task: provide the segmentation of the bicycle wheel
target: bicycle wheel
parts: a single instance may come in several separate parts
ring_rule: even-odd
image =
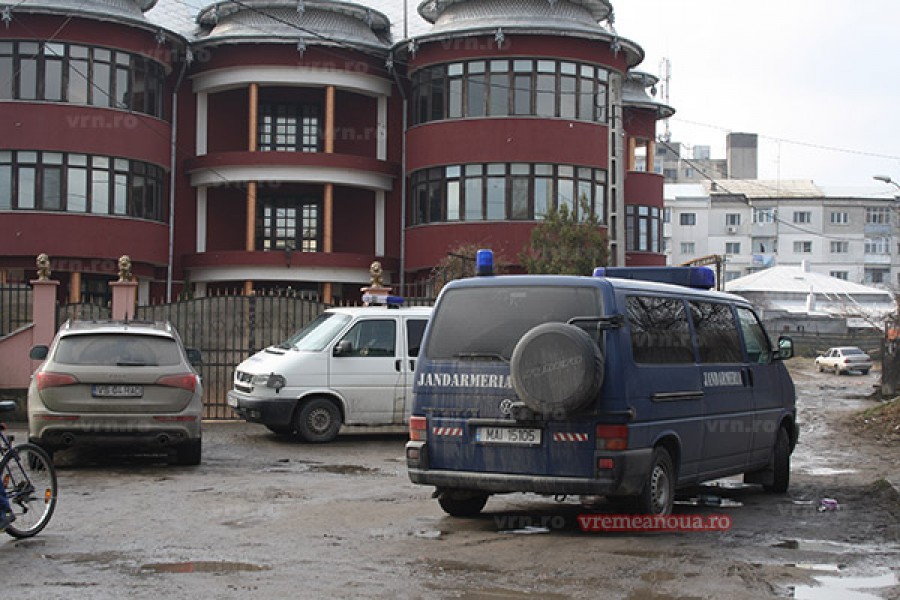
[[[25,443],[16,446],[0,460],[0,477],[16,519],[6,529],[7,533],[16,538],[26,538],[36,535],[44,528],[52,516],[57,500],[57,480],[54,467],[46,451],[33,444]]]

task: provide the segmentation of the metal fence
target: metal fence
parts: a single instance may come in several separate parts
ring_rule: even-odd
[[[68,320],[106,320],[111,318],[111,308],[106,304],[99,301],[86,300],[86,301],[75,303],[62,303],[57,305],[56,316],[56,330]]]
[[[235,416],[226,403],[226,395],[232,384],[233,371],[236,365],[258,350],[282,341],[319,315],[326,308],[324,304],[289,294],[274,295],[224,295],[184,300],[175,303],[138,307],[135,312],[135,320],[169,321],[176,327],[186,347],[198,348],[203,353],[203,363],[198,369],[203,379],[206,411],[206,418],[227,419]]]
[[[11,282],[0,285],[0,337],[8,335],[20,328],[32,322],[32,287],[26,283]]]
[[[231,387],[234,367],[254,353],[266,347],[283,341],[314,319],[326,309],[327,305],[296,293],[281,291],[247,296],[236,293],[180,300],[174,303],[139,306],[135,310],[134,319],[144,321],[169,321],[178,331],[185,346],[200,349],[204,361],[198,368],[204,387],[205,418],[228,419],[236,417],[226,402],[226,396]],[[111,318],[111,309],[105,301],[98,300],[59,304],[56,312],[57,328],[67,320],[103,320]],[[434,300],[427,297],[406,299],[407,306],[431,306]],[[26,301],[17,297],[15,303],[27,305],[27,319],[23,316],[23,325],[31,322],[31,295]],[[0,300],[6,301],[0,290]]]

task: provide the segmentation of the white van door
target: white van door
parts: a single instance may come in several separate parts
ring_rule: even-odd
[[[353,325],[347,333],[339,339],[332,350],[330,374],[330,386],[344,398],[346,406],[345,424],[387,424],[392,422],[396,402],[404,403],[405,376],[402,368],[403,346],[396,317],[363,317]]]

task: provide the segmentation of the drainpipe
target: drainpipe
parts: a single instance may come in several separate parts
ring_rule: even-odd
[[[405,260],[406,250],[405,239],[407,203],[406,173],[407,141],[407,134],[408,120],[407,116],[408,100],[403,86],[399,78],[396,67],[393,70],[394,79],[402,98],[402,128],[401,151],[401,225],[400,268],[400,287],[399,292],[401,295],[405,294]]]
[[[170,177],[169,212],[168,253],[166,299],[167,303],[171,303],[172,297],[174,258],[174,225],[176,174],[177,128],[177,107],[178,91],[188,66],[188,61],[184,60],[175,86],[173,90],[172,115],[172,133],[170,155]]]

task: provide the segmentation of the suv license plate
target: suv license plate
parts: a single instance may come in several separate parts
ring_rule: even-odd
[[[143,394],[143,385],[92,385],[92,396],[97,397],[141,397]]]
[[[488,427],[478,427],[476,430],[476,441],[483,443],[515,444],[530,445],[536,445],[541,443],[541,429],[537,428]]]

